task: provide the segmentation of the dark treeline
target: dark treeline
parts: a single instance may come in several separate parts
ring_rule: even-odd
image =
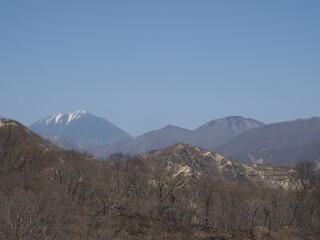
[[[244,187],[237,183],[224,181],[203,175],[197,176],[189,176],[161,168],[150,168],[141,158],[115,155],[108,161],[95,160],[89,156],[72,152],[65,152],[52,148],[44,148],[34,143],[27,145],[24,140],[13,137],[14,133],[9,131],[1,134],[0,145],[0,240],[31,240],[77,239],[81,240],[132,239],[275,239],[320,239],[320,197],[319,172],[315,162],[302,162],[296,165],[300,188],[291,190]]]

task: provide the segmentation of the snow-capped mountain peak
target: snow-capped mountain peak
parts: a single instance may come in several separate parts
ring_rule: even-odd
[[[50,139],[54,139],[55,135],[61,137],[61,136],[66,137],[71,140],[78,144],[85,144],[94,146],[98,146],[105,145],[111,142],[123,139],[131,138],[131,136],[124,131],[107,120],[103,118],[95,116],[84,110],[79,110],[74,112],[62,114],[61,113],[57,113],[41,120],[30,126],[30,129],[34,131],[42,136],[46,137],[50,137]]]

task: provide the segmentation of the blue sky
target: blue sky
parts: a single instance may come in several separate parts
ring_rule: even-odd
[[[197,1],[182,0],[140,1],[24,1],[0,1],[0,115],[12,118],[29,125],[42,118],[57,112],[65,113],[84,108],[95,115],[104,117],[135,136],[170,124],[193,129],[210,120],[231,115],[250,117],[268,123],[320,116],[320,1],[287,0],[254,1],[205,0]]]

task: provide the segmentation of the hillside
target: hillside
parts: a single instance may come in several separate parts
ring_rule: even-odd
[[[15,165],[18,167],[19,163],[13,163],[13,158],[21,163],[19,164],[28,164],[27,158],[31,155],[39,151],[42,153],[47,152],[52,152],[59,151],[57,147],[56,147],[47,140],[42,138],[25,127],[20,123],[16,121],[8,119],[1,119],[0,122],[0,148],[1,158],[2,162],[12,166]],[[25,153],[22,158],[20,151]]]
[[[209,151],[198,147],[194,147],[189,145],[180,143],[164,149],[156,150],[146,153],[142,157],[150,167],[154,167],[173,170],[177,173],[182,173],[187,176],[196,176],[205,175],[220,179],[238,182],[249,186],[266,187],[285,187],[294,188],[296,184],[294,180],[295,172],[294,170],[288,167],[282,167],[246,164],[238,162],[220,154]]]
[[[187,239],[195,240],[216,239],[263,239],[267,237],[272,240],[285,239],[301,239],[314,240],[320,238],[319,170],[312,162],[303,163],[295,169],[258,165],[248,165],[237,162],[220,154],[185,144],[177,144],[161,150],[148,152],[142,157],[119,156],[103,161],[84,154],[62,150],[35,134],[18,122],[11,120],[0,120],[0,234],[3,239],[50,239],[54,240],[65,239],[85,239],[89,240],[104,239],[156,239],[180,240]]]

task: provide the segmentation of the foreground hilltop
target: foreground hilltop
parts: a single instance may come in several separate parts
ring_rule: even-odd
[[[238,182],[249,186],[266,187],[276,187],[292,188],[296,187],[295,177],[296,173],[293,169],[288,167],[270,166],[250,164],[244,164],[217,153],[197,147],[186,144],[180,143],[167,148],[152,151],[143,155],[142,157],[146,162],[149,165],[155,168],[169,169],[175,173],[172,174],[183,174],[186,176],[196,176],[205,175],[220,179]]]

